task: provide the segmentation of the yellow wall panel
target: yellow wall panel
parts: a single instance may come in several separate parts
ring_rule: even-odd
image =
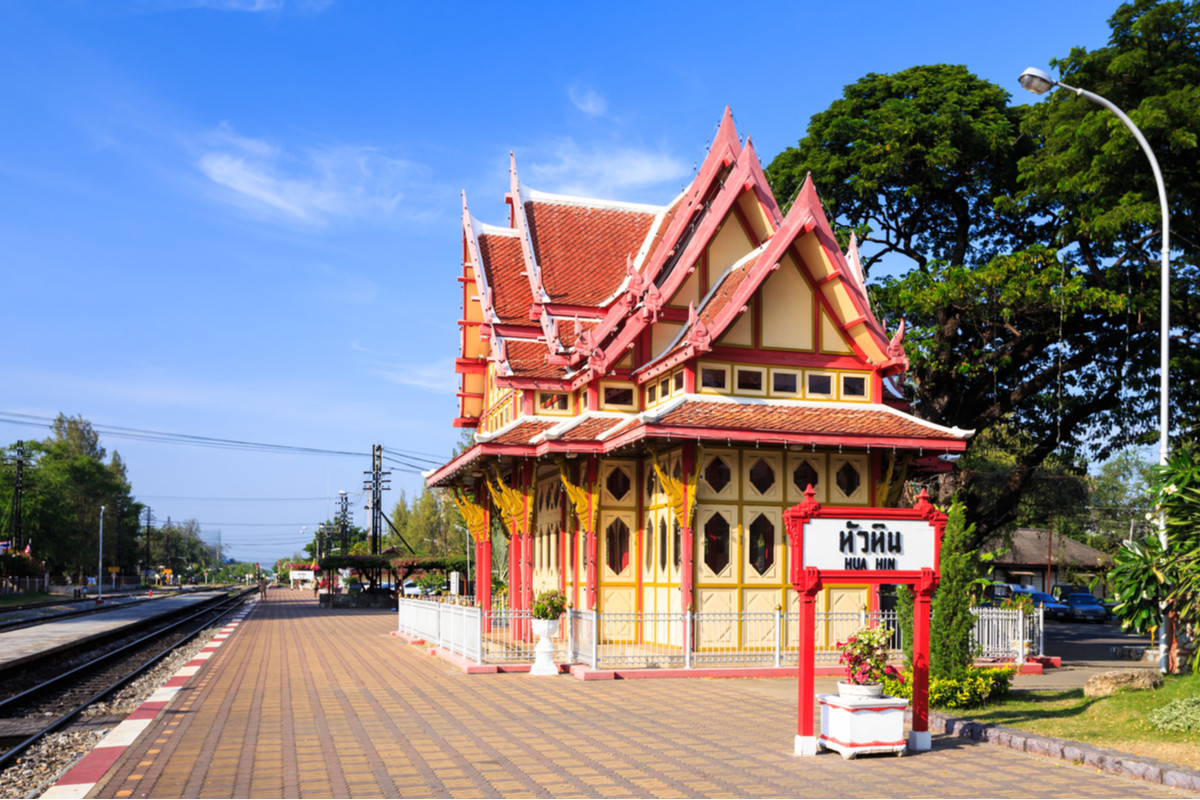
[[[814,346],[814,328],[813,321],[814,299],[813,290],[790,254],[782,258],[780,268],[772,273],[758,293],[762,303],[762,347],[811,351]]]
[[[821,317],[821,337],[820,348],[823,353],[846,354],[854,352],[843,336],[838,326],[822,308]]]
[[[723,222],[721,227],[710,243],[708,249],[708,275],[705,289],[706,293],[730,267],[755,248],[738,220],[731,213]]]

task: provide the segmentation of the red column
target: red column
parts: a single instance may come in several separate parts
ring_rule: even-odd
[[[588,520],[587,524],[585,557],[586,563],[586,599],[587,609],[596,609],[598,587],[597,556],[597,532],[595,528],[599,523],[597,511],[593,506],[595,499],[590,489],[597,482],[598,462],[597,456],[588,456],[586,467],[586,486],[589,490],[588,495]]]
[[[535,469],[532,462],[525,462],[522,476],[523,516],[526,528],[523,536],[524,542],[522,548],[522,608],[532,610],[533,600],[533,537],[530,501]],[[530,622],[526,622],[523,626],[523,639],[532,640],[532,627]]]
[[[796,755],[805,756],[817,755],[817,739],[814,720],[816,710],[814,683],[816,634],[815,625],[816,599],[822,585],[817,570],[809,568],[803,571],[801,581],[794,585],[799,594],[800,616],[799,622],[797,728],[794,750]]]
[[[682,551],[682,558],[680,580],[682,610],[695,610],[694,597],[694,530],[691,524],[692,515],[688,515],[681,529]],[[695,445],[689,442],[683,445],[681,456],[681,468],[684,479],[681,488],[685,512],[693,502],[694,498],[689,497],[687,478],[695,468]]]
[[[922,578],[914,588],[913,627],[912,724],[908,745],[909,749],[918,751],[931,749],[931,738],[928,727],[929,646],[930,642],[930,611],[931,597],[937,582],[932,571],[927,568],[922,570]]]

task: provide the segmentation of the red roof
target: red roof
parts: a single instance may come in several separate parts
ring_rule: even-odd
[[[506,359],[513,372],[513,377],[565,380],[565,371],[563,367],[548,365],[546,358],[548,351],[547,346],[542,342],[505,339],[505,349]]]
[[[689,399],[665,413],[652,424],[662,426],[728,429],[773,433],[841,435],[848,437],[877,437],[963,441],[966,432],[957,433],[879,405],[850,406],[843,403],[818,405],[798,402],[783,404],[743,403]]]
[[[519,239],[513,236],[483,234],[478,237],[481,258],[488,285],[491,289],[493,309],[502,322],[526,326],[530,325],[529,310],[533,300],[528,280],[521,274],[525,268]]]
[[[565,204],[536,200],[525,203],[526,216],[537,262],[542,274],[543,288],[555,303],[596,306],[613,294],[625,278],[627,257],[636,257],[654,220],[652,213],[598,205],[592,206]]]
[[[555,421],[539,420],[527,420],[518,423],[498,436],[487,441],[497,444],[527,444],[530,440],[549,428],[559,423]]]

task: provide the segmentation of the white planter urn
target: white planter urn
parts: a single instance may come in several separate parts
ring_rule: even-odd
[[[554,661],[555,648],[551,638],[558,630],[561,620],[549,620],[535,618],[531,620],[533,634],[539,637],[535,649],[535,659],[530,671],[530,675],[556,675],[560,672]]]
[[[843,698],[856,700],[860,699],[881,698],[883,695],[883,686],[881,683],[859,684],[838,681],[838,695]]]
[[[817,695],[821,716],[821,733],[817,743],[822,748],[838,752],[847,759],[866,753],[892,753],[903,755],[907,748],[903,728],[907,700],[883,696],[881,683],[864,685],[838,683],[839,694]]]

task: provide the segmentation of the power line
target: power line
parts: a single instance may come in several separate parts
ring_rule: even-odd
[[[99,434],[120,438],[162,443],[181,444],[214,448],[265,452],[358,457],[369,456],[368,452],[334,450],[300,446],[283,445],[169,432],[134,428],[124,426],[92,424],[91,428]],[[38,427],[56,422],[54,418],[0,411],[0,421]]]

